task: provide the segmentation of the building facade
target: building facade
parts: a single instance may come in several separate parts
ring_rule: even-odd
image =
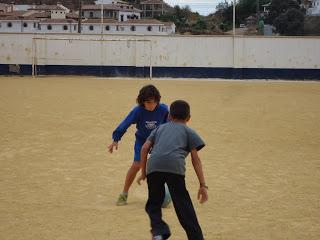
[[[312,16],[320,16],[320,0],[313,0],[311,6],[307,11],[307,15]]]
[[[155,18],[156,16],[160,16],[166,14],[168,11],[168,6],[164,1],[160,0],[148,0],[146,1],[141,1],[140,3],[142,11],[142,18]]]
[[[142,17],[140,16],[142,11],[133,7],[132,5],[120,3],[115,3],[113,2],[112,4],[108,4],[88,5],[84,5],[82,8],[82,17],[88,19],[101,19],[101,15],[103,15],[103,18],[110,19],[115,19],[121,22],[133,19],[139,19]]]
[[[114,3],[111,5],[103,5],[101,9],[101,5],[85,5],[82,14],[81,26],[80,32],[86,34],[120,34],[143,35],[167,35],[175,33],[175,27],[174,23],[168,22],[163,22],[153,19],[140,19],[140,10],[134,8],[127,4],[115,5]],[[22,33],[78,33],[79,24],[78,21],[78,15],[74,13],[67,13],[67,10],[59,6],[34,6],[30,9],[26,11],[14,11],[12,12],[0,13],[0,32],[15,33],[21,32]],[[103,11],[103,18],[101,18],[101,14]]]

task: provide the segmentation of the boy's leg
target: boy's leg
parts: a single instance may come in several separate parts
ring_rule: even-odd
[[[186,232],[189,240],[204,240],[201,228],[198,222],[196,214],[190,197],[185,185],[185,180],[184,176],[179,175],[175,174],[167,174],[166,182],[168,186],[174,206],[176,213],[180,223]]]
[[[129,169],[127,173],[123,190],[124,193],[128,193],[129,189],[133,182],[135,178],[137,173],[139,172],[140,168],[140,162],[138,161],[134,161]]]
[[[136,176],[140,169],[140,156],[141,148],[144,143],[144,141],[136,139],[134,146],[134,161],[131,166],[127,173],[123,190],[124,193],[128,193],[129,189],[133,182]]]
[[[128,192],[136,176],[136,175],[140,169],[140,154],[141,148],[144,142],[136,139],[134,147],[134,161],[128,171],[126,175],[125,181],[123,189],[123,192],[120,194],[116,204],[119,206],[122,206],[127,204],[127,202]]]
[[[153,236],[162,235],[163,238],[166,239],[171,235],[169,227],[162,219],[161,205],[162,205],[165,193],[164,182],[165,184],[163,173],[155,172],[147,175],[148,191],[148,201],[147,201],[145,209],[149,216],[151,223],[151,231]]]
[[[128,193],[129,189],[133,182],[135,178],[137,173],[140,169],[140,162],[134,161],[132,165],[129,169],[127,173],[123,190],[124,191],[120,194],[116,203],[116,205],[121,206],[126,205],[127,203]]]

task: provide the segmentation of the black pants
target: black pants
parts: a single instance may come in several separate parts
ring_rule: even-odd
[[[185,177],[181,175],[163,172],[154,172],[147,175],[148,191],[148,200],[145,209],[149,216],[151,223],[151,231],[153,236],[158,235],[162,235],[166,239],[170,237],[171,233],[168,225],[162,220],[162,216],[161,207],[165,194],[165,189],[164,184],[166,183],[168,186],[176,213],[180,223],[186,232],[189,240],[204,240],[201,228],[198,222],[196,214],[191,200],[188,192],[185,186]]]

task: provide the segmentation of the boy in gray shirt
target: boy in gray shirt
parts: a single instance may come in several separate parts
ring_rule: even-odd
[[[141,175],[138,179],[138,184],[147,177],[148,189],[148,200],[145,209],[149,216],[151,223],[151,232],[154,240],[168,239],[171,235],[169,227],[162,219],[161,207],[165,194],[165,182],[168,186],[176,213],[180,223],[186,232],[189,240],[204,240],[203,235],[190,197],[185,185],[185,159],[190,151],[193,166],[200,184],[198,192],[198,198],[202,204],[208,200],[207,187],[205,183],[201,162],[197,152],[205,146],[205,144],[197,133],[186,125],[190,118],[190,107],[188,103],[182,100],[177,100],[172,103],[170,107],[170,118],[171,122],[164,124],[153,130],[142,147],[141,152]],[[152,147],[151,157],[147,161],[147,155]]]

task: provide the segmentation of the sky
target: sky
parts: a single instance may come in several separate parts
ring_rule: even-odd
[[[197,12],[202,15],[207,15],[211,13],[215,12],[216,7],[220,2],[224,2],[224,0],[163,0],[167,3],[172,6],[178,5],[181,7],[185,7],[183,6],[189,5],[192,11]],[[233,1],[229,1],[227,2],[231,2]]]

